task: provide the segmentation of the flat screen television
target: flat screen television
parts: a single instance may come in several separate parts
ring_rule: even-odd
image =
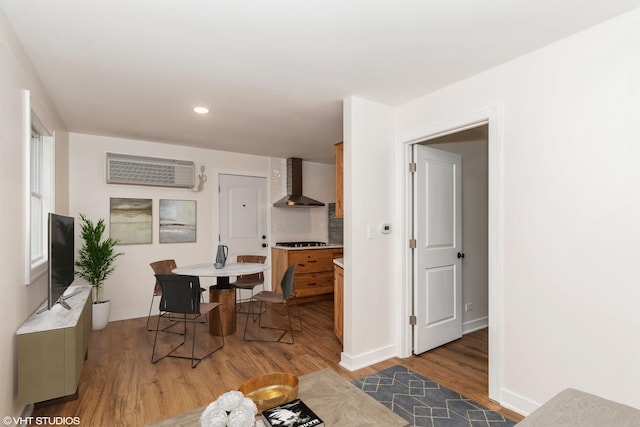
[[[57,302],[69,310],[68,304],[64,300],[63,294],[74,280],[75,274],[75,270],[74,259],[75,255],[74,246],[74,218],[66,216],[50,213],[48,220],[48,248],[49,252],[48,275],[48,301],[47,308],[50,310]]]

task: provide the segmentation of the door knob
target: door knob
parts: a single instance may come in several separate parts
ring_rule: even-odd
[[[267,246],[267,244],[266,243],[262,243],[261,246],[261,247],[266,248]]]
[[[457,258],[461,259],[465,257],[465,254],[460,252],[457,253]]]

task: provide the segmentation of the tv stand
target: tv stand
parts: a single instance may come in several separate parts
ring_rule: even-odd
[[[71,308],[61,296],[56,302],[56,304],[60,304],[63,307],[68,310],[71,310]]]
[[[60,296],[54,305],[59,304],[63,307],[68,310],[71,310],[71,306],[66,302],[66,300],[82,292],[83,291],[75,291],[68,295],[64,295]],[[36,314],[40,314],[48,310],[48,306],[46,301],[45,300],[45,304],[40,308],[36,311]]]
[[[65,295],[65,303],[71,308],[67,310],[56,306],[39,314],[34,313],[17,331],[18,387],[18,401],[22,404],[38,403],[74,395],[77,391],[82,365],[87,354],[89,337],[92,329],[91,285],[71,286],[69,295]]]

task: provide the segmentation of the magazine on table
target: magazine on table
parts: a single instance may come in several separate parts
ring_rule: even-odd
[[[275,407],[262,412],[263,421],[267,427],[324,427],[324,423],[300,398],[292,401]]]

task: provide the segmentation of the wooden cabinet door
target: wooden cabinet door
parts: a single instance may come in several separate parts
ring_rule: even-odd
[[[314,250],[301,250],[289,251],[289,265],[298,264],[295,273],[297,277],[300,274],[324,271],[332,271],[333,267],[333,254],[332,250],[316,249]]]
[[[335,191],[336,195],[335,218],[343,218],[344,214],[344,204],[343,173],[344,168],[343,153],[343,144],[342,142],[335,145],[335,154],[336,160],[335,175]]]
[[[344,321],[343,312],[344,309],[343,268],[336,266],[334,273],[334,333],[342,345],[343,341],[343,325]]]
[[[333,291],[333,273],[329,270],[324,272],[318,272],[298,275],[294,276],[294,286],[297,297],[307,297],[330,293]]]

